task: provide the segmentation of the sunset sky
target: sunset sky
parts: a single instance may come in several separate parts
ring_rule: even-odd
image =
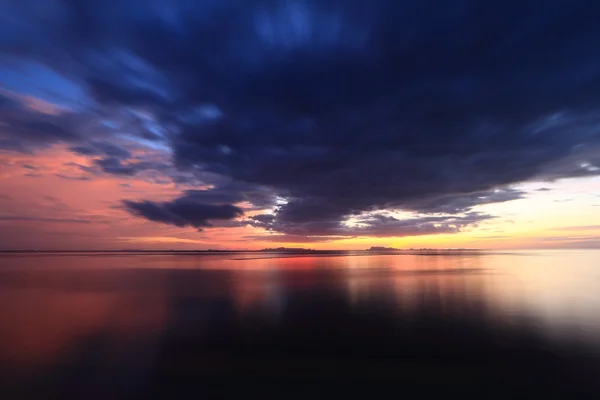
[[[483,8],[480,1],[318,0],[245,1],[233,0],[178,1],[168,0],[21,0],[9,2],[0,18],[0,249],[255,249],[284,246],[323,249],[364,249],[370,246],[507,249],[548,248],[600,248],[600,2],[545,1],[505,1]]]

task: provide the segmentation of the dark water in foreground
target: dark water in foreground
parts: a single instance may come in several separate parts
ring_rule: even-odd
[[[434,256],[404,255],[264,258],[259,254],[227,254],[210,256],[101,254],[0,255],[0,399],[230,398],[235,397],[265,398],[418,397],[457,395],[476,398],[600,398],[600,251],[556,251]]]

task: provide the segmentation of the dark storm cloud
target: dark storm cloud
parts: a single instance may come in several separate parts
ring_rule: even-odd
[[[595,1],[539,0],[476,1],[321,0],[209,0],[196,2],[156,0],[49,2],[41,8],[25,0],[7,8],[0,32],[0,51],[12,58],[34,58],[82,83],[98,103],[115,108],[142,109],[151,116],[147,132],[167,137],[179,169],[212,173],[232,182],[256,187],[288,200],[274,211],[274,221],[252,221],[290,235],[334,235],[347,217],[385,209],[397,209],[433,214],[456,214],[457,223],[424,221],[406,228],[401,221],[375,220],[353,231],[379,235],[443,231],[450,232],[478,221],[465,217],[475,206],[522,198],[524,194],[509,186],[533,179],[551,180],[600,174],[600,58],[596,47],[600,40],[600,3]],[[177,225],[195,225],[168,210],[167,204],[143,202],[128,208],[145,218]],[[110,154],[96,163],[106,172],[127,175],[136,168]],[[72,131],[41,125],[55,139]],[[229,204],[241,200],[226,193],[212,193]]]
[[[337,220],[325,221],[310,221],[300,220],[293,223],[287,223],[276,215],[263,214],[254,216],[239,223],[276,232],[281,232],[285,235],[275,235],[281,242],[292,242],[298,237],[302,236],[313,237],[315,241],[322,241],[332,237],[343,238],[349,238],[358,236],[381,237],[392,237],[415,236],[449,233],[457,233],[468,227],[476,226],[482,222],[494,218],[493,216],[476,212],[471,212],[459,215],[433,215],[401,219],[386,214],[373,214],[356,218],[353,225],[344,224]]]
[[[113,157],[105,157],[107,158],[98,159],[93,162],[100,167],[103,171],[110,174],[131,176],[136,174],[137,171],[135,167],[128,165],[123,164],[119,158]]]
[[[266,192],[259,191],[253,186],[233,182],[229,182],[209,189],[199,190],[187,190],[179,197],[169,202],[160,203],[148,201],[139,202],[127,200],[123,202],[126,210],[132,214],[154,221],[181,227],[192,226],[197,228],[213,226],[209,220],[220,220],[214,226],[227,227],[237,227],[246,225],[246,222],[232,220],[243,215],[245,210],[233,204],[248,202],[251,209],[260,210],[272,201]]]
[[[269,230],[273,230],[274,223],[277,216],[270,214],[260,214],[253,216],[249,217],[249,219],[242,221],[243,224],[251,226],[258,228],[261,228]]]
[[[184,196],[197,200],[203,203],[215,204],[248,202],[252,209],[259,210],[275,206],[275,195],[264,188],[258,188],[254,185],[231,181],[218,184],[210,189],[202,190],[188,190],[184,192]]]
[[[362,236],[385,237],[406,236],[416,236],[449,233],[457,233],[469,226],[475,226],[479,223],[494,217],[485,214],[473,212],[465,215],[449,217],[445,216],[429,216],[417,218],[403,219],[399,219],[389,216],[381,215],[377,215],[369,217],[360,221],[362,226],[352,231]]]
[[[471,211],[473,207],[480,205],[499,203],[525,198],[525,192],[518,190],[508,188],[477,192],[469,194],[446,196],[442,196],[435,198],[414,201],[412,204],[404,204],[404,208],[425,213],[441,213],[452,214]]]
[[[188,194],[169,202],[135,201],[125,200],[123,203],[126,210],[132,214],[145,218],[152,221],[179,227],[191,226],[199,229],[212,226],[210,220],[231,220],[242,215],[244,211],[240,208],[230,204],[218,204],[202,203],[197,197],[192,194]]]
[[[261,215],[257,215],[250,217],[250,219],[257,222],[266,223],[271,223],[275,220],[275,216],[274,215],[266,214],[259,214]]]

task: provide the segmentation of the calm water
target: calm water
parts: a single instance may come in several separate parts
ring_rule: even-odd
[[[224,397],[329,398],[350,395],[374,398],[407,395],[414,397],[462,395],[476,398],[599,397],[600,391],[600,251],[552,251],[451,255],[381,255],[280,257],[262,254],[179,255],[159,254],[28,254],[0,256],[0,398],[87,399]]]

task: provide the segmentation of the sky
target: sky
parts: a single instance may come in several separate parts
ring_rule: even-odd
[[[282,246],[321,249],[364,249],[371,246],[506,249],[547,248],[600,248],[600,24],[600,5],[597,1],[537,0],[330,0],[3,0],[0,15],[0,249],[256,249]]]

